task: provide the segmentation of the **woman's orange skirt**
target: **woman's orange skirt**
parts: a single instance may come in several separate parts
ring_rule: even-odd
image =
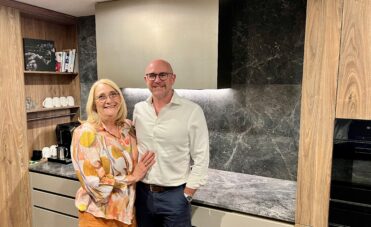
[[[128,225],[116,220],[107,219],[96,217],[93,215],[87,212],[83,212],[79,211],[79,227],[136,227],[136,222],[134,217],[133,224],[129,225]]]

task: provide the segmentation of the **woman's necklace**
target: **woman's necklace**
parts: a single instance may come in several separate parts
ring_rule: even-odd
[[[115,126],[110,128],[105,125],[103,125],[105,130],[106,131],[112,136],[116,138],[120,138],[121,137],[121,133],[119,132],[120,130],[119,131],[119,127],[120,126],[116,125]]]
[[[125,145],[123,144],[125,144],[123,139],[122,137],[122,133],[120,132],[120,128],[117,124],[116,127],[114,129],[110,129],[109,131],[108,127],[104,126],[105,130],[112,136],[116,138],[119,143],[123,146]],[[115,130],[115,132],[112,131]]]

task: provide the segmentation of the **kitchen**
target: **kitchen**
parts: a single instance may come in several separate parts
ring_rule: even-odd
[[[319,20],[331,13],[337,14],[331,10],[336,1],[330,3],[306,2],[291,3],[287,5],[256,1],[252,1],[246,6],[241,8],[241,12],[236,12],[236,17],[233,40],[232,59],[237,59],[232,62],[232,91],[217,90],[183,91],[185,95],[199,102],[207,116],[211,139],[211,160],[210,167],[215,169],[294,181],[296,180],[297,163],[299,146],[299,111],[309,106],[300,106],[300,96],[302,92],[301,82],[304,71],[304,78],[311,73],[323,73],[317,64],[310,68],[311,60],[303,68],[305,17],[312,14],[305,13],[307,7],[315,13],[316,4],[322,4],[329,12],[317,15],[314,20]],[[326,226],[326,216],[320,208],[326,209],[326,202],[321,202],[321,196],[325,197],[329,187],[321,183],[330,181],[325,176],[315,173],[323,167],[324,174],[329,169],[330,156],[321,157],[303,155],[299,161],[305,161],[305,166],[315,163],[317,168],[310,172],[304,172],[300,174],[313,174],[312,180],[319,182],[308,186],[305,180],[307,176],[300,175],[299,165],[298,182],[299,192],[303,194],[297,198],[301,205],[297,209],[295,223],[316,226]],[[81,48],[82,44],[79,39],[80,49],[89,50],[85,59],[81,56],[79,64],[91,67],[84,69],[80,68],[81,86],[81,107],[84,102],[84,94],[94,80],[94,58],[90,57],[95,53],[95,49]],[[324,136],[332,142],[333,120],[335,111],[323,115],[323,123],[328,125],[328,131],[318,130],[318,136]],[[89,42],[96,37],[93,33],[94,19],[88,17],[81,19],[81,25],[85,25],[86,35],[81,38]],[[321,45],[320,41],[329,45],[329,51],[325,54],[338,54],[339,48],[332,48],[340,43],[330,42],[323,37],[312,44]],[[135,102],[142,97],[136,97],[130,89],[124,90],[130,109]],[[307,133],[305,127],[311,127],[311,115],[304,115],[308,123],[301,123],[301,135]],[[328,97],[333,104],[334,90],[319,90],[321,97]],[[16,168],[22,168],[23,174],[28,172],[17,157],[3,159],[18,163]],[[334,57],[322,59],[331,63],[325,67],[332,67],[330,71],[334,73]],[[331,103],[321,103],[314,104],[314,110],[321,112],[315,108],[323,108]],[[325,165],[317,167],[316,158],[320,158]],[[314,85],[307,83],[309,91],[304,94],[311,94]],[[302,97],[302,104],[305,97],[316,99],[314,95]],[[312,83],[321,81],[311,81],[316,77],[311,77],[307,80]],[[313,204],[307,200],[314,195]],[[294,217],[291,217],[289,222],[294,224]],[[25,144],[21,142],[19,146],[24,149]],[[24,187],[28,182],[20,182],[24,185],[17,190]],[[311,135],[314,142],[317,135]],[[314,146],[309,141],[305,141],[310,146]],[[370,116],[361,116],[366,120]],[[315,207],[312,209],[305,209],[305,207]],[[324,81],[330,84],[335,83],[330,81]],[[329,40],[335,39],[330,35]],[[23,101],[19,100],[20,107]],[[312,22],[317,26],[322,25]],[[92,43],[86,43],[88,47]],[[302,189],[305,185],[307,190]],[[330,19],[328,23],[333,23]]]

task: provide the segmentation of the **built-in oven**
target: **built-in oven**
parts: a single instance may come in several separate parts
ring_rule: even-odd
[[[335,125],[331,182],[329,220],[329,226],[371,227],[371,121],[337,119]]]

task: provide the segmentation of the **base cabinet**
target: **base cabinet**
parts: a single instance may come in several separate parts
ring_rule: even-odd
[[[30,176],[32,197],[32,213],[33,227],[55,227],[78,226],[78,211],[74,204],[75,195],[80,185],[79,181],[67,179],[60,177],[52,176],[40,173],[30,172]],[[293,227],[294,225],[253,216],[236,213],[229,211],[224,211],[212,208],[209,208],[196,205],[192,205],[192,225],[195,227],[232,227],[247,227]]]
[[[294,225],[262,218],[255,217],[253,216],[240,214],[232,212],[225,211],[194,205],[192,205],[192,225],[195,227],[209,227],[213,226],[224,227],[247,227],[245,226],[252,227],[293,227]]]
[[[31,185],[32,213],[32,219],[33,227],[48,227],[52,226],[55,227],[78,226],[78,211],[74,204],[75,195],[81,184],[77,181],[38,173],[30,172]]]
[[[43,208],[33,207],[32,209],[33,227],[49,227],[53,226],[58,227],[65,227],[70,226],[68,227],[78,226],[78,220],[76,217],[72,217],[68,216],[62,214],[47,210]]]

